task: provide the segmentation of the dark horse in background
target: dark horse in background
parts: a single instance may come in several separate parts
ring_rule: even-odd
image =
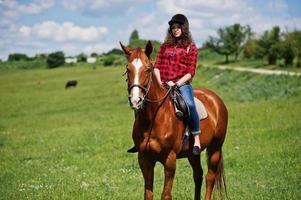
[[[201,165],[200,156],[192,155],[193,137],[189,137],[189,141],[182,149],[182,140],[185,128],[184,122],[175,116],[175,109],[169,95],[169,90],[160,86],[154,74],[153,66],[150,60],[150,56],[153,49],[150,40],[144,49],[140,48],[133,49],[120,44],[127,58],[128,62],[126,70],[130,105],[135,111],[135,120],[133,128],[132,136],[135,146],[138,151],[138,159],[145,183],[144,199],[149,200],[153,199],[154,168],[157,161],[163,164],[165,177],[164,182],[164,188],[160,199],[168,200],[172,199],[171,195],[172,187],[176,169],[176,159],[179,158],[187,157],[193,170],[193,176],[195,184],[195,194],[194,199],[200,200],[201,188],[203,177],[203,171]],[[208,117],[200,122],[201,129],[200,140],[202,150],[207,149],[207,157],[208,171],[206,177],[206,190],[205,199],[210,200],[212,196],[212,191],[215,186],[221,197],[223,187],[226,192],[226,185],[224,179],[224,171],[222,150],[222,146],[226,135],[228,115],[227,110],[222,100],[214,93],[207,89],[198,89],[194,91],[195,97],[202,101],[208,113]]]

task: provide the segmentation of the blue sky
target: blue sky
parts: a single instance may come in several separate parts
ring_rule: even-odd
[[[102,53],[114,48],[119,48],[118,44],[119,40],[127,44],[131,32],[136,28],[141,38],[163,41],[168,27],[167,23],[172,16],[177,13],[183,13],[189,18],[190,28],[195,42],[199,47],[206,41],[209,35],[215,35],[217,28],[230,25],[234,23],[248,24],[258,34],[278,24],[284,30],[301,29],[301,0],[196,0],[21,0],[0,0],[0,59],[6,60],[9,53],[25,53],[32,56],[38,53],[49,53],[59,50],[64,51],[66,55],[77,55],[82,52],[88,54],[93,52]]]

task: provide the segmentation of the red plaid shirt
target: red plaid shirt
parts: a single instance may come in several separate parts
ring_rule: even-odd
[[[198,52],[196,45],[192,43],[189,48],[172,46],[167,46],[161,45],[158,51],[157,58],[156,56],[155,68],[159,69],[162,82],[164,83],[168,81],[171,81],[176,82],[180,79],[185,75],[187,74],[191,74],[193,78],[195,74],[197,60]]]

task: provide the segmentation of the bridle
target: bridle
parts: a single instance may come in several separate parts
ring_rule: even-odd
[[[152,83],[152,76],[151,74],[153,70],[153,66],[151,63],[150,65],[147,69],[147,72],[149,76],[148,82],[146,87],[142,86],[143,85],[136,84],[128,85],[128,94],[130,94],[131,90],[135,87],[137,87],[141,89],[143,91],[144,95],[142,101],[142,103],[144,103],[146,99],[146,97],[150,89],[150,87]],[[128,72],[127,70],[124,74],[124,75],[128,73]],[[128,96],[130,102],[130,100],[131,96]]]
[[[148,72],[147,72],[150,78],[149,79],[147,85],[147,87],[142,86],[138,84],[133,84],[128,86],[128,93],[132,92],[131,91],[134,87],[138,87],[138,88],[142,89],[145,94],[144,97],[145,98],[148,93],[152,82],[152,78],[151,73],[153,70],[153,65],[151,64],[148,68]]]
[[[142,86],[138,84],[136,84],[128,85],[128,94],[130,94],[131,90],[135,87],[137,87],[141,89],[143,91],[144,95],[142,100],[142,104],[144,104],[146,101],[150,103],[157,103],[162,101],[167,97],[171,90],[171,88],[169,88],[165,95],[162,98],[158,99],[151,99],[147,98],[148,93],[150,89],[150,87],[152,83],[152,73],[154,69],[153,65],[151,63],[150,66],[146,69],[148,69],[147,72],[149,76],[149,79],[146,87]],[[122,75],[128,74],[128,71],[127,71]],[[130,102],[130,100],[131,96],[128,96]]]

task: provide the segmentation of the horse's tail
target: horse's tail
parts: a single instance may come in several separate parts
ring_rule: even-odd
[[[216,175],[215,184],[215,188],[217,192],[220,199],[223,199],[223,189],[224,191],[225,196],[226,194],[226,199],[229,199],[227,192],[227,189],[226,184],[224,171],[223,156],[222,152],[221,150],[221,155],[217,170]]]

